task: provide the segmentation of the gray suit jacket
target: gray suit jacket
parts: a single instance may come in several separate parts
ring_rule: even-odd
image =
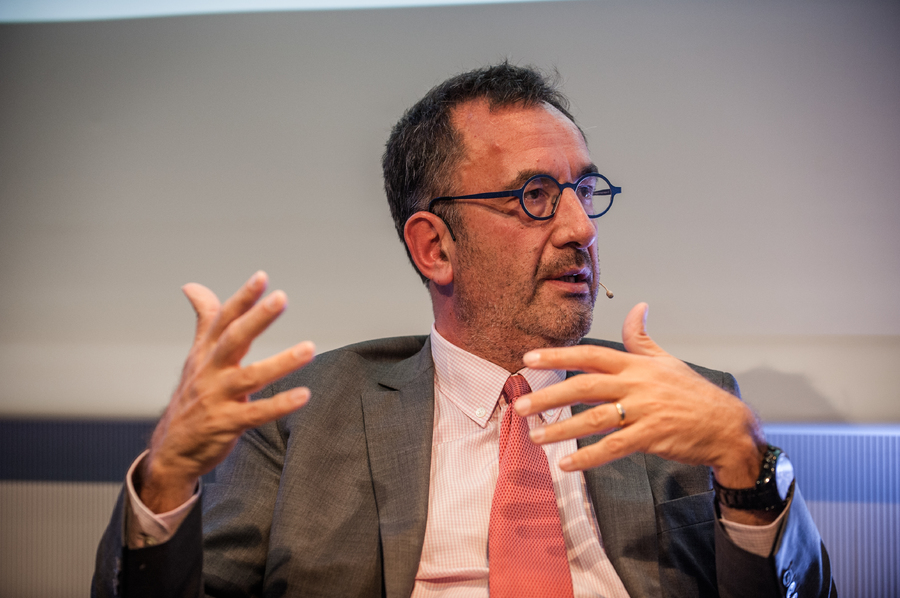
[[[216,471],[216,483],[204,488],[202,523],[200,509],[196,507],[172,540],[161,545],[132,551],[122,546],[123,498],[118,505],[98,551],[93,588],[94,596],[267,596],[410,596],[424,541],[428,499],[433,418],[434,370],[427,336],[370,341],[320,355],[311,365],[277,382],[261,393],[266,397],[296,385],[310,386],[314,398],[303,409],[278,421],[245,433],[235,450]],[[686,466],[650,455],[636,454],[585,473],[606,551],[631,596],[784,596],[795,588],[803,596],[834,596],[828,557],[799,492],[796,488],[774,554],[766,559],[749,554],[732,544],[717,522],[708,469]],[[725,388],[737,393],[733,376],[696,367],[701,374]],[[622,349],[620,344],[587,340],[591,343]],[[578,442],[581,446],[599,439],[591,436]]]

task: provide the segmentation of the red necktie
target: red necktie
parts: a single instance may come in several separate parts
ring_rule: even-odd
[[[509,406],[504,415],[501,425],[498,480],[492,503],[489,530],[489,589],[491,598],[573,597],[572,582],[561,524],[547,458],[542,448],[529,440],[527,421],[514,411],[513,405],[518,396],[532,392],[524,376],[514,375],[508,379],[502,392]]]

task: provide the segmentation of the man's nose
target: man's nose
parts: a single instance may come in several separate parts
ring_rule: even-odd
[[[555,227],[554,236],[554,244],[560,246],[573,245],[579,248],[585,248],[590,246],[596,241],[597,231],[594,219],[589,218],[584,205],[578,198],[574,190],[570,189],[565,189],[560,197],[556,212],[553,219]]]

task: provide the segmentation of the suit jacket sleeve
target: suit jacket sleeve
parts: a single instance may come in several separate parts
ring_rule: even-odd
[[[309,386],[315,398],[306,407],[288,416],[244,433],[231,453],[216,470],[216,482],[205,486],[200,500],[170,540],[160,545],[130,551],[124,544],[125,496],[121,497],[98,549],[92,596],[172,596],[176,597],[290,595],[342,596],[409,596],[424,534],[430,459],[433,379],[427,337],[406,337],[358,345],[318,356],[314,363],[266,388],[260,396],[269,396],[293,386]],[[384,384],[394,375],[409,392],[394,391]],[[384,480],[385,461],[402,472]],[[387,438],[381,447],[375,441],[381,429]]]
[[[751,597],[836,596],[828,555],[798,487],[794,488],[771,555],[764,558],[745,551],[733,543],[719,522],[709,469],[701,466],[687,466],[652,455],[636,453],[617,461],[586,471],[585,475],[606,552],[631,596],[694,596]],[[740,397],[736,380],[729,374],[691,365],[705,378]],[[622,344],[585,339],[585,343],[625,350]],[[579,439],[579,446],[596,442],[601,436]],[[583,411],[588,406],[575,406],[573,412]]]
[[[98,550],[91,596],[104,597],[151,597],[166,596],[192,598],[202,596],[261,594],[273,509],[278,491],[284,456],[283,438],[275,422],[244,433],[233,453],[216,470],[216,483],[206,485],[200,499],[170,540],[159,545],[133,550],[127,548],[123,537],[128,497],[123,489]],[[244,482],[235,487],[227,482],[239,477]],[[204,550],[220,558],[208,558],[204,568]],[[223,521],[236,524],[223,526]]]
[[[715,528],[716,566],[720,596],[727,597],[785,596],[789,598],[804,596],[837,597],[837,592],[832,578],[829,557],[812,517],[795,482],[791,490],[785,516],[775,542],[772,553],[767,559],[742,550],[731,541],[721,524],[717,522]],[[729,374],[722,374],[722,387],[740,397],[740,393],[736,380]]]
[[[696,590],[701,590],[705,581],[713,581],[718,595],[727,598],[797,597],[835,597],[837,593],[832,578],[828,554],[796,483],[792,489],[785,515],[770,556],[763,558],[743,550],[732,541],[719,521],[717,504],[710,488],[710,472],[704,467],[694,467],[696,482],[689,482],[690,473],[677,471],[684,467],[647,454],[648,469],[658,517],[657,530],[667,530],[659,535],[661,581],[664,595],[686,581],[697,584]],[[739,397],[739,389],[732,375],[694,367],[699,373]],[[709,525],[712,529],[713,550],[698,548],[694,533],[706,534],[696,515],[700,512],[709,514],[713,520]],[[695,556],[698,552],[703,555],[714,551],[715,571],[699,574],[694,580],[684,574],[693,568],[700,572],[706,565]],[[693,486],[699,494],[677,498],[670,493]],[[695,511],[691,518],[685,518],[685,513],[677,514],[682,505]],[[700,505],[700,498],[705,497],[706,505]],[[694,595],[695,589],[691,588],[687,595]],[[673,590],[671,596],[683,595]],[[681,550],[693,555],[678,554]]]
[[[156,597],[160,596],[189,597],[226,595],[237,590],[238,595],[260,595],[264,577],[271,523],[283,462],[283,448],[278,445],[281,437],[274,423],[245,433],[234,451],[217,470],[217,483],[207,485],[199,500],[170,540],[159,545],[133,550],[125,546],[124,529],[128,498],[125,490],[121,493],[109,525],[100,543],[92,587],[92,597]],[[233,486],[228,483],[235,476],[246,482]],[[204,569],[204,550],[216,558],[208,558]]]
[[[837,597],[837,592],[832,578],[829,557],[800,492],[795,483],[782,527],[778,534],[772,554],[765,558],[744,551],[730,540],[721,525],[717,523],[715,539],[717,575],[721,597],[785,596],[789,598],[800,596]]]
[[[122,489],[109,524],[101,540],[97,553],[95,570],[90,595],[97,598],[113,598],[123,596],[142,598],[165,596],[195,598],[202,595],[201,585],[202,567],[202,534],[200,501],[197,502],[176,533],[168,542],[156,546],[133,550],[127,549],[124,539],[124,525],[127,506],[127,493]]]

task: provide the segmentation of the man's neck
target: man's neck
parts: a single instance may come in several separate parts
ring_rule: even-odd
[[[443,325],[439,320],[434,323],[436,329],[444,339],[458,347],[505,369],[512,374],[522,369],[524,365],[522,358],[527,351],[542,348],[566,346],[577,344],[577,341],[561,341],[554,339],[535,338],[513,331],[490,326],[477,329],[467,329]]]

